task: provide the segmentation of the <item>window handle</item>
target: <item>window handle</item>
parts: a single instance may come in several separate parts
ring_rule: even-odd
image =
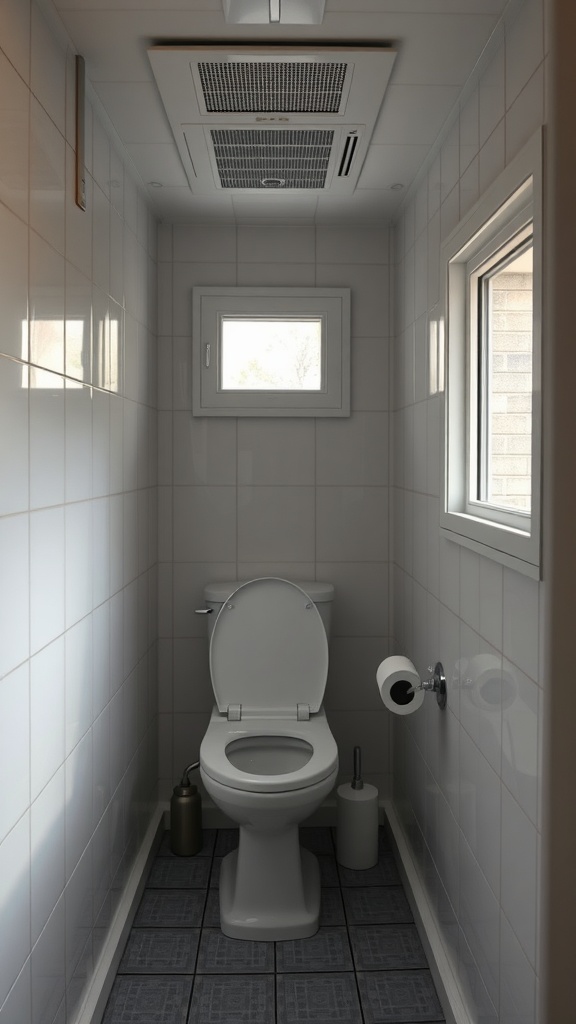
[[[205,347],[205,367],[208,368],[210,367],[211,349],[211,344],[207,343]]]

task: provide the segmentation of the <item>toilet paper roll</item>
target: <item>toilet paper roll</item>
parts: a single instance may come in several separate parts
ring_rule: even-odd
[[[400,656],[394,656],[386,659],[379,665],[376,675],[376,679],[382,701],[388,709],[397,715],[406,715],[411,714],[421,706],[424,700],[425,690],[419,690],[411,694],[407,692],[411,686],[420,686],[421,680],[413,664],[408,658]]]

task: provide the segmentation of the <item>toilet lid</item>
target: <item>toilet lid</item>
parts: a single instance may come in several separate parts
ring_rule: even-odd
[[[253,580],[240,586],[222,606],[212,632],[210,647],[210,670],[218,708],[225,712],[231,704],[254,709],[295,709],[297,704],[307,704],[312,712],[319,710],[325,689],[328,667],[328,643],[320,614],[308,595],[295,584],[282,579],[266,578]]]

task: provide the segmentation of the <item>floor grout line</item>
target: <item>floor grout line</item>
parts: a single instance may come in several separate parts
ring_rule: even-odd
[[[323,923],[316,934],[327,938],[331,929],[339,929],[345,936],[346,950],[335,936],[323,949],[320,938],[318,961],[310,970],[305,967],[306,948],[287,947],[297,958],[293,964],[279,957],[278,942],[272,942],[272,958],[264,956],[264,964],[271,962],[271,966],[262,966],[251,957],[259,954],[252,949],[243,951],[249,955],[248,962],[258,967],[254,970],[238,959],[225,960],[227,942],[239,942],[223,937],[224,951],[221,969],[202,969],[201,950],[206,961],[207,951],[202,939],[213,943],[220,929],[209,917],[210,895],[219,892],[214,883],[214,869],[231,848],[232,833],[228,830],[207,830],[212,846],[206,857],[196,855],[193,866],[189,858],[180,858],[166,852],[166,837],[151,869],[151,875],[156,864],[155,886],[146,885],[141,904],[150,893],[157,897],[153,923],[134,925],[121,961],[121,967],[127,952],[126,969],[118,972],[102,1024],[139,1024],[139,1009],[130,1006],[126,987],[133,983],[136,999],[156,985],[158,1000],[163,990],[169,1007],[164,1015],[161,1008],[156,1018],[160,1024],[199,1024],[198,1012],[204,1017],[202,998],[209,1000],[210,1016],[217,1024],[235,1024],[232,1011],[218,1010],[217,1001],[220,994],[232,991],[236,981],[235,998],[265,1000],[267,1017],[254,1016],[254,1024],[325,1024],[340,1019],[327,1009],[319,1016],[312,1010],[301,1016],[302,999],[306,1004],[321,990],[313,985],[314,976],[332,979],[327,991],[333,1000],[345,997],[351,1008],[351,1017],[359,1024],[369,1020],[377,1024],[394,1020],[395,1024],[409,1024],[415,1019],[417,990],[430,1000],[435,992],[426,959],[410,932],[396,935],[398,943],[409,943],[401,947],[406,961],[412,956],[420,957],[422,965],[405,963],[384,965],[384,955],[380,966],[357,966],[373,954],[369,943],[374,941],[368,930],[373,927],[388,930],[389,940],[394,940],[394,929],[415,929],[414,919],[397,921],[357,920],[363,904],[353,901],[353,891],[370,890],[383,901],[385,890],[395,894],[388,911],[402,913],[402,902],[397,893],[405,894],[399,877],[397,883],[389,862],[387,843],[379,848],[379,866],[384,858],[387,864],[379,870],[384,879],[369,885],[342,884],[353,881],[337,863],[333,829],[316,829],[307,836],[307,845],[320,859],[326,881],[322,886],[323,892],[337,893],[337,898],[330,906],[328,923]],[[203,893],[202,909],[197,918],[199,924],[187,925],[163,915],[160,894],[184,893]],[[405,990],[409,976],[412,989],[412,1010],[407,1005],[404,1017],[397,1006],[387,1013],[385,1001],[404,998],[399,989]],[[180,968],[186,957],[186,934],[192,951],[195,937],[197,941],[189,971]],[[202,886],[183,883],[182,878],[193,879],[206,874],[206,882]],[[115,989],[124,991],[122,1006],[116,1011],[114,1000]],[[442,1024],[443,1015],[427,1016],[427,1020]],[[314,936],[293,942],[313,943]],[[176,934],[180,937],[171,950],[170,941]],[[171,952],[177,959],[177,966],[170,963]],[[145,966],[137,968],[140,953]],[[430,1002],[430,1013],[437,1013],[435,1006]],[[216,1000],[216,1008],[212,1017],[212,1000]],[[170,878],[178,878],[178,884],[170,884]],[[169,982],[181,987],[177,990],[170,988]],[[200,868],[201,861],[206,861],[208,868]],[[330,953],[338,957],[330,963]],[[390,954],[398,959],[398,950]],[[157,884],[158,877],[166,884]],[[249,984],[259,978],[261,983]],[[360,976],[367,976],[362,984]],[[154,964],[154,953],[159,957]],[[146,1020],[143,1009],[141,1020]],[[283,971],[278,965],[287,965]],[[290,997],[294,1001],[290,1010]],[[279,977],[284,979],[279,987]],[[383,1008],[379,1010],[374,1000]]]

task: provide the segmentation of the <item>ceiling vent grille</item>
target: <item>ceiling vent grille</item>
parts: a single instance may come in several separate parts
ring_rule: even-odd
[[[237,61],[231,62],[202,62],[198,63],[198,72],[207,113],[281,113],[336,114],[340,111],[347,68],[347,64],[343,62],[281,62],[277,63]]]
[[[386,43],[354,47],[305,43],[284,45],[253,42],[237,46],[225,42],[202,45],[156,45],[148,51],[158,88],[166,109],[192,192],[197,196],[267,193],[274,189],[300,197],[330,193],[332,197],[350,196],[356,188],[395,59],[395,51]]]
[[[334,134],[333,130],[272,130],[268,129],[216,130],[211,131],[217,169],[222,187],[228,189],[261,189],[266,188],[319,189],[324,188],[330,160]]]

